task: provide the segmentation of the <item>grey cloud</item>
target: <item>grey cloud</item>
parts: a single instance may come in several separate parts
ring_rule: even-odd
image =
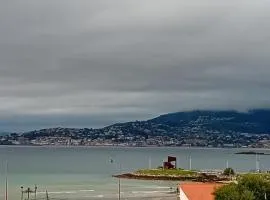
[[[113,1],[102,0],[78,1],[66,0],[52,1],[30,0],[22,1],[16,0],[10,1],[0,0],[0,116],[2,120],[0,129],[31,129],[31,127],[39,127],[61,125],[84,126],[101,126],[119,120],[145,119],[166,112],[197,109],[233,109],[242,110],[270,106],[270,66],[269,50],[270,46],[269,1],[257,1],[245,0],[227,1],[211,0],[201,1],[197,0],[185,1],[172,0],[168,1],[117,0]],[[27,119],[24,126],[18,124],[19,120],[23,122]]]

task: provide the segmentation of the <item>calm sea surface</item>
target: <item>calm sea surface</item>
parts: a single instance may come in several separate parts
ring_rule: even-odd
[[[256,168],[256,160],[255,155],[236,155],[235,152],[243,151],[243,149],[210,149],[188,148],[136,148],[114,147],[28,147],[0,146],[0,173],[0,198],[4,200],[5,165],[5,161],[8,161],[9,195],[9,200],[19,200],[21,197],[21,186],[34,188],[35,183],[38,187],[38,199],[45,198],[45,191],[48,190],[49,196],[53,199],[117,199],[118,185],[118,180],[112,177],[113,174],[117,174],[121,172],[129,172],[141,168],[156,167],[162,165],[162,161],[169,155],[175,155],[178,159],[178,167],[189,168],[189,157],[192,156],[192,169],[222,169],[226,167],[227,160],[231,167],[239,171],[247,171]],[[122,180],[121,183],[121,194],[124,199],[135,196],[142,197],[164,195],[170,191],[170,187],[175,188],[176,182],[123,180]],[[264,155],[259,156],[260,164],[260,168],[264,170],[270,169],[270,156]],[[260,152],[270,153],[270,150],[257,150]]]

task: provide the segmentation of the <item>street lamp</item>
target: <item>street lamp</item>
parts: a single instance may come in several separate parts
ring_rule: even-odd
[[[32,192],[30,188],[31,187],[28,187],[26,193],[27,191],[28,199],[29,200],[30,196],[31,191]]]
[[[21,200],[23,200],[23,195],[24,191],[23,190],[23,186],[21,186]]]
[[[37,190],[37,185],[35,183],[35,189],[34,187],[35,191],[34,189],[35,195],[35,200],[36,200]]]
[[[30,195],[31,193],[35,193],[35,198],[36,200],[36,195],[37,187],[35,184],[35,190],[34,191],[30,189],[32,188],[28,187],[25,191],[24,188],[25,187],[21,186],[21,200],[23,200],[23,194],[26,193],[27,193],[27,199],[29,200],[30,199]]]
[[[122,167],[120,162],[119,167],[119,171],[120,173],[118,179],[118,200],[121,200],[121,176],[120,178],[121,174],[122,169],[121,171]]]
[[[118,183],[118,200],[121,200],[121,179],[120,174],[121,176],[121,171],[122,167],[120,162],[119,166],[118,171],[119,169]],[[110,162],[113,163],[114,161],[115,160],[111,159]],[[118,164],[117,161],[116,163],[115,161],[116,164],[116,169]]]

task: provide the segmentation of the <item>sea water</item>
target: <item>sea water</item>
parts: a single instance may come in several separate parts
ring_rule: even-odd
[[[8,161],[8,182],[9,200],[16,200],[21,199],[21,185],[26,190],[29,186],[33,191],[36,183],[37,187],[37,199],[45,198],[47,189],[50,199],[117,199],[118,193],[119,180],[112,177],[112,175],[126,172],[130,172],[138,169],[161,166],[168,155],[177,157],[177,165],[182,168],[203,169],[224,169],[227,164],[238,171],[248,171],[256,167],[256,155],[239,155],[234,153],[244,150],[234,149],[185,148],[151,147],[136,148],[126,147],[36,147],[14,146],[0,146],[0,185],[0,198],[4,200],[5,187],[6,165],[6,161]],[[167,195],[176,188],[177,182],[157,181],[120,180],[121,195],[122,199],[134,197],[142,198],[146,197]],[[270,156],[266,155],[260,155],[258,159],[262,170],[268,170],[270,167]],[[270,153],[270,150],[257,150],[260,152]],[[23,200],[28,196],[24,193]],[[33,193],[29,198],[34,198]]]

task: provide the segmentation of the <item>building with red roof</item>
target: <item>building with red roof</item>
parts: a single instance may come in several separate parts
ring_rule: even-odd
[[[210,183],[184,183],[179,185],[179,196],[180,200],[214,200],[214,194],[213,194],[217,188],[222,186],[222,184]]]

